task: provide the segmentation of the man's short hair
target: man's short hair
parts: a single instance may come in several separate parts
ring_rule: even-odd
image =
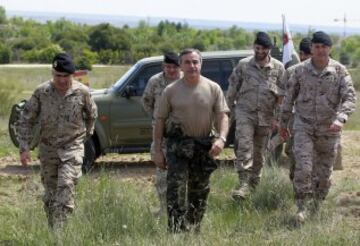
[[[181,51],[179,57],[180,55],[180,63],[182,62],[182,58],[183,56],[194,52],[198,54],[200,59],[200,63],[202,63],[202,57],[201,53],[198,49],[190,48],[185,48],[185,49]]]
[[[173,64],[177,66],[179,66],[179,57],[177,53],[173,52],[166,52],[164,55],[164,59],[163,61],[164,63]]]
[[[320,43],[331,47],[332,45],[332,41],[329,35],[326,33],[322,31],[318,31],[314,33],[313,34],[311,42],[314,43]]]
[[[72,74],[75,72],[76,68],[70,55],[66,53],[58,53],[53,59],[52,63],[52,67],[55,71],[60,72],[62,72]]]

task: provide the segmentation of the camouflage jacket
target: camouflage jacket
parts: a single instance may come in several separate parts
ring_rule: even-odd
[[[330,59],[327,67],[320,72],[317,71],[312,64],[311,59],[309,59],[296,66],[288,81],[286,95],[282,106],[281,123],[281,127],[287,126],[290,117],[292,113],[293,107],[295,107],[295,115],[294,130],[300,129],[308,131],[309,133],[328,134],[328,127],[337,120],[342,121],[346,121],[350,115],[355,109],[356,96],[351,77],[345,67],[335,60]]]
[[[235,109],[236,118],[244,116],[256,119],[258,120],[258,124],[262,126],[269,126],[274,118],[274,112],[277,105],[278,97],[284,95],[285,91],[285,87],[283,81],[284,67],[282,63],[271,57],[269,62],[262,68],[256,63],[254,56],[253,56],[240,60],[238,64],[234,69],[229,79],[229,87],[226,96],[227,105],[233,110],[235,106]]]
[[[68,91],[65,96],[59,95],[51,81],[47,81],[37,87],[33,94],[27,103],[19,121],[19,138],[20,152],[29,150],[29,142],[31,139],[31,130],[35,123],[39,121],[40,127],[40,153],[46,153],[45,149],[48,151],[56,151],[60,159],[63,161],[67,160],[77,155],[83,156],[84,148],[83,143],[86,137],[92,134],[94,129],[95,120],[97,116],[97,108],[86,86],[74,80],[72,86]]]
[[[141,100],[142,100],[142,105],[146,112],[154,118],[154,113],[158,107],[158,106],[160,102],[161,95],[166,86],[173,82],[174,81],[169,81],[164,77],[164,73],[160,71],[160,73],[153,75],[149,80],[146,87]]]

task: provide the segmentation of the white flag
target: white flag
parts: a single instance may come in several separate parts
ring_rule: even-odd
[[[291,61],[292,59],[292,55],[294,51],[294,46],[290,31],[286,22],[285,17],[286,16],[282,15],[283,23],[283,54],[282,61],[284,65]]]

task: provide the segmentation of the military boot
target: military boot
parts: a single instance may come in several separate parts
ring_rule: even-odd
[[[248,174],[243,172],[240,172],[238,173],[239,177],[239,184],[233,191],[232,189],[231,195],[234,200],[244,200],[250,195],[251,191],[249,183],[249,176]]]
[[[295,216],[295,219],[298,224],[303,224],[305,223],[306,215],[306,211],[304,199],[298,199],[297,198],[296,203],[298,209]]]
[[[306,198],[296,199],[296,204],[298,208],[297,213],[296,211],[295,219],[297,224],[302,225],[304,224],[309,215],[309,199]]]

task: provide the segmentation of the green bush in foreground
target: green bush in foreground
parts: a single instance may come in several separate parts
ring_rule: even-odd
[[[174,235],[166,233],[166,219],[154,219],[150,209],[158,204],[152,183],[143,179],[121,180],[115,174],[104,171],[99,174],[84,177],[78,186],[77,201],[77,209],[69,221],[63,232],[56,234],[48,230],[46,220],[40,199],[41,189],[39,178],[33,178],[26,181],[13,205],[0,205],[0,215],[2,219],[2,224],[0,228],[0,245],[67,245],[358,245],[360,241],[360,231],[355,229],[357,224],[339,215],[334,205],[334,198],[337,194],[333,192],[324,205],[320,214],[311,220],[301,228],[294,227],[292,215],[296,212],[293,203],[292,188],[287,177],[287,171],[274,167],[264,169],[262,180],[257,190],[246,203],[240,204],[230,198],[230,191],[237,181],[235,172],[231,169],[221,168],[214,173],[211,180],[212,189],[210,195],[208,209],[203,221],[201,234],[186,233]],[[358,189],[360,185],[354,180],[351,187],[348,180],[346,186]],[[0,186],[7,186],[6,181],[0,180]]]

